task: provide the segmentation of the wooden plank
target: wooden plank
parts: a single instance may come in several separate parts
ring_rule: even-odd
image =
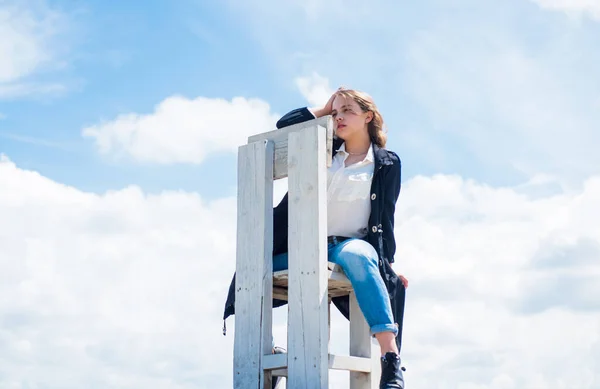
[[[332,302],[331,298],[328,292],[327,310],[328,324],[327,322],[328,328],[328,355],[330,353],[331,349],[330,350],[331,336],[331,308]]]
[[[288,291],[287,287],[285,287],[273,286],[273,298],[287,301],[288,297]]]
[[[333,272],[340,273],[341,273],[342,276],[346,277],[341,266],[333,262],[328,261],[327,264],[327,269]],[[289,270],[285,269],[287,270],[282,270],[273,273],[275,278],[276,276],[283,274],[287,274]]]
[[[329,355],[329,368],[337,370],[344,370],[356,372],[360,372],[367,373],[371,372],[371,358],[364,358],[352,356]]]
[[[340,266],[329,261],[327,266],[328,290],[328,297],[330,298],[349,295],[353,289],[351,283],[344,273]],[[273,273],[273,297],[282,300],[288,300],[288,292],[289,270],[282,270]]]
[[[371,371],[370,375],[371,379],[371,388],[375,389],[379,388],[379,383],[381,375],[381,349],[377,341],[373,340],[371,343]]]
[[[372,367],[370,358],[365,358],[340,355],[328,354],[328,369],[362,372],[367,373],[371,371]],[[264,364],[264,368],[271,370],[279,376],[287,376],[287,354],[274,354],[270,355],[265,355]]]
[[[345,273],[334,270],[323,269],[323,272],[327,275],[326,277],[332,285],[345,286],[351,287],[351,284]],[[281,283],[289,281],[289,270],[282,270],[273,273],[273,278],[276,285],[285,286]]]
[[[289,134],[289,238],[289,285],[288,316],[288,387],[301,389],[328,388],[328,339],[327,258],[326,181],[325,146],[326,134],[319,127],[314,126]]]
[[[348,296],[352,292],[352,288],[344,286],[345,287],[338,287],[331,285],[328,288],[328,299],[344,296]],[[273,288],[273,298],[286,301],[288,300],[288,291],[287,287],[275,286]]]
[[[269,140],[274,142],[274,158],[273,179],[280,179],[288,176],[288,140],[289,134],[298,132],[308,128],[318,127],[326,133],[326,146],[325,150],[326,157],[325,162],[327,167],[331,167],[332,156],[333,134],[333,121],[330,115],[326,116],[276,130],[254,135],[248,138],[248,143]]]
[[[379,351],[377,346],[373,345],[369,327],[359,306],[354,291],[350,295],[350,356],[366,358],[371,364],[370,372],[350,372],[350,389],[375,389],[379,387],[380,370],[379,359]]]
[[[281,354],[268,354],[264,355],[263,362],[263,369],[268,370],[282,369],[287,367],[287,361],[288,353],[283,353]]]
[[[287,377],[287,368],[281,368],[283,369],[279,369],[273,370],[271,371],[274,378],[276,376],[281,377]]]
[[[271,340],[272,326],[271,314],[272,306],[272,212],[273,180],[272,176],[274,144],[270,141],[262,141],[238,147],[238,178],[236,283],[235,287],[236,299],[234,350],[234,388],[239,389],[261,388],[270,383],[270,371],[262,375],[261,362],[262,356],[272,348]]]

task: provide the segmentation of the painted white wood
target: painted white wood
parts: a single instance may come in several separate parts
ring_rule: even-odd
[[[372,371],[372,362],[371,358],[365,358],[341,355],[328,354],[328,369],[341,370],[362,372],[367,373]],[[268,355],[264,360],[264,368],[272,370],[273,375],[283,376],[287,376],[287,354]]]
[[[329,298],[329,294],[328,292],[327,311],[327,316],[328,320],[327,324],[328,328],[328,337],[327,341],[328,346],[327,349],[328,355],[330,355],[331,349],[331,309],[332,301],[330,296]]]
[[[285,380],[285,378],[280,378],[280,379],[277,385],[274,389],[285,389],[287,386]]]
[[[281,369],[287,367],[288,355],[286,352],[281,354],[275,354],[265,355],[263,359],[263,369],[270,370]]]
[[[370,389],[378,387],[380,372],[379,349],[370,336],[368,326],[357,303],[349,281],[339,266],[327,261],[326,224],[326,168],[331,164],[333,128],[331,117],[325,117],[283,129],[250,137],[249,144],[238,148],[238,225],[236,271],[236,303],[234,353],[234,389],[271,389],[272,376],[285,376],[289,388],[328,388],[329,369],[350,370],[352,389]],[[289,270],[272,274],[272,219],[273,179],[289,176]],[[350,356],[329,355],[330,308],[331,297],[350,294]],[[272,297],[288,299],[288,354],[272,354]]]
[[[352,290],[352,286],[349,280],[338,265],[329,263],[336,266],[328,266],[326,271],[328,280],[328,294],[329,298],[341,296],[347,296]],[[273,297],[282,300],[288,300],[289,270],[281,270],[273,273]],[[328,270],[332,268],[334,270]]]
[[[282,377],[287,377],[287,368],[280,368],[282,369],[278,369],[272,370],[272,376],[275,377],[275,376]]]
[[[274,179],[280,179],[288,176],[288,138],[289,134],[301,131],[307,128],[311,128],[317,126],[326,133],[326,149],[325,154],[326,156],[325,163],[327,167],[331,166],[332,156],[333,128],[333,121],[331,115],[322,117],[276,130],[253,135],[248,138],[248,143],[269,140],[274,142],[274,167],[273,171]]]
[[[236,277],[235,293],[236,297],[234,352],[234,389],[254,389],[263,387],[270,382],[270,371],[262,375],[261,362],[263,354],[270,353],[272,326],[271,314],[272,306],[272,236],[273,156],[274,144],[270,141],[261,141],[238,147],[238,201]]]
[[[363,358],[354,356],[334,355],[329,355],[329,368],[337,370],[345,370],[357,372],[367,373],[371,372],[372,367],[371,364],[371,358]]]
[[[347,286],[351,287],[351,283],[339,265],[335,265],[334,269],[328,268],[324,269],[330,282],[334,283],[337,286]],[[287,270],[281,270],[273,273],[273,277],[276,279],[285,280],[289,280],[289,269]]]
[[[350,295],[350,356],[366,358],[370,366],[370,372],[356,372],[354,371],[350,373],[350,389],[373,389],[378,388],[380,376],[379,357],[379,351],[372,340],[369,327],[359,306],[354,291]]]
[[[378,343],[375,339],[371,339],[371,359],[370,357],[371,365],[371,384],[370,388],[375,389],[379,388],[379,384],[381,376],[381,349]]]
[[[289,236],[288,241],[289,251],[288,350],[288,387],[296,389],[328,388],[328,348],[327,265],[326,178],[326,134],[320,126],[315,125],[289,134],[289,151],[288,155],[289,173]]]

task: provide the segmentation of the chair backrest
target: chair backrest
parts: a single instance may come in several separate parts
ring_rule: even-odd
[[[238,153],[238,208],[237,231],[235,338],[234,345],[234,388],[262,388],[264,383],[271,380],[261,368],[263,355],[270,354],[272,329],[272,299],[273,295],[272,272],[273,180],[288,177],[289,222],[288,240],[289,268],[288,301],[288,387],[328,388],[328,317],[327,278],[327,207],[326,194],[327,168],[332,163],[333,124],[331,116],[327,116],[249,137],[247,145],[240,146]]]

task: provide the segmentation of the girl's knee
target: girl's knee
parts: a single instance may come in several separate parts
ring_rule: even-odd
[[[377,265],[378,261],[377,253],[370,243],[360,239],[353,239],[342,243],[344,245],[339,252],[337,262],[342,266],[352,267],[357,266],[363,268],[368,265],[371,264]]]

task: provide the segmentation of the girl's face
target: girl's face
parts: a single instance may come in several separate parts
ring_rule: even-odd
[[[372,118],[372,112],[363,112],[357,103],[352,99],[341,96],[337,96],[333,102],[332,116],[335,124],[336,135],[342,139],[347,140],[350,138],[363,131],[368,133],[368,124]]]

